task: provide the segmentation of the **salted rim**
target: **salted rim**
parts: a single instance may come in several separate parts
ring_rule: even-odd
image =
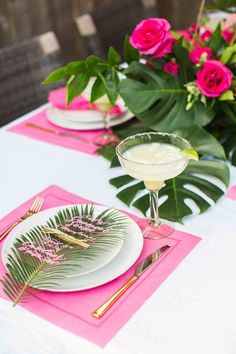
[[[116,154],[123,159],[131,163],[139,165],[151,166],[162,165],[166,165],[170,164],[174,162],[181,161],[187,159],[187,156],[185,155],[181,158],[173,161],[159,164],[157,163],[146,163],[136,162],[128,159],[122,155],[119,151],[120,146],[124,144],[128,141],[137,137],[145,135],[154,135],[171,136],[175,138],[181,139],[183,142],[187,143],[189,147],[187,148],[192,149],[192,147],[190,143],[185,139],[177,135],[169,133],[157,132],[146,132],[144,133],[139,133],[128,137],[121,141],[116,147]]]

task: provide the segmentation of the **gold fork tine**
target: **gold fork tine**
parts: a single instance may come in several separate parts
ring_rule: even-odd
[[[15,222],[11,225],[3,232],[0,235],[0,240],[1,240],[20,223],[33,214],[34,214],[40,211],[41,208],[44,200],[44,198],[37,196],[34,201],[32,205],[28,211],[21,217]]]
[[[43,203],[43,198],[39,197],[38,203],[36,207],[35,208],[34,213],[36,213],[40,211]]]
[[[39,196],[37,196],[34,201],[32,205],[29,210],[29,212],[33,212],[34,213],[36,208],[37,211],[37,207],[39,200]]]

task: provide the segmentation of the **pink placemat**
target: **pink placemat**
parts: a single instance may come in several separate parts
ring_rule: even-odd
[[[67,105],[66,102],[66,87],[62,87],[55,90],[53,90],[49,93],[48,97],[48,101],[55,107],[66,110],[99,110],[98,106],[94,103],[92,104],[82,95],[80,95],[74,99]],[[118,106],[120,105],[116,105],[111,109],[110,113],[113,114],[122,114],[122,109]]]
[[[104,347],[135,313],[141,306],[158,288],[167,278],[178,265],[199,242],[201,238],[179,231],[175,231],[173,235],[168,238],[168,243],[172,246],[161,259],[144,274],[118,301],[102,318],[98,319],[92,317],[90,313],[99,306],[128,280],[133,275],[136,264],[152,252],[159,246],[163,246],[167,244],[167,240],[161,240],[155,241],[149,240],[145,240],[143,250],[138,260],[128,271],[118,278],[104,285],[98,287],[94,289],[69,293],[55,293],[42,291],[31,297],[27,303],[20,305],[36,315],[45,319],[60,327],[84,338],[102,347]],[[56,186],[50,186],[39,194],[44,197],[43,209],[74,203],[92,203],[84,199]],[[0,232],[17,219],[30,207],[34,198],[28,201],[2,219],[1,222]],[[0,277],[4,273],[5,268],[0,260]],[[1,288],[0,290],[0,297],[7,298]],[[136,216],[129,214],[135,220],[140,222],[140,218]],[[3,241],[0,247],[2,248]]]
[[[104,130],[96,130],[78,131],[61,128],[50,123],[47,118],[46,114],[46,110],[43,111],[9,128],[8,131],[15,133],[21,134],[34,139],[42,141],[59,146],[83,152],[90,154],[96,154],[96,151],[99,147],[93,143],[94,139],[102,134]],[[44,128],[52,130],[59,132],[70,133],[81,137],[87,140],[85,141],[81,141],[70,137],[66,137],[33,128],[27,125],[28,123],[32,123]]]
[[[226,197],[230,199],[236,200],[236,185],[231,187],[230,187],[226,193]]]

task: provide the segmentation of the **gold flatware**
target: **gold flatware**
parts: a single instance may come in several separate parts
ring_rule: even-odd
[[[32,205],[28,211],[15,222],[11,225],[3,232],[0,235],[0,240],[1,240],[6,236],[10,233],[9,232],[13,230],[16,226],[29,217],[39,212],[41,209],[44,199],[43,197],[37,196],[34,201]]]
[[[89,143],[89,141],[85,138],[78,135],[76,135],[72,133],[67,132],[63,132],[56,130],[44,127],[40,125],[31,122],[27,122],[29,123],[26,123],[26,126],[31,128],[46,132],[52,134],[64,137],[71,138],[77,140],[83,141],[84,142]]]
[[[45,226],[43,228],[45,232],[53,235],[71,244],[79,245],[85,249],[89,247],[89,246],[90,245],[85,242],[77,239],[57,229],[51,228]]]
[[[159,248],[152,253],[141,262],[135,269],[134,275],[113,295],[102,305],[92,313],[92,316],[99,319],[102,316],[106,313],[108,309],[112,307],[115,303],[125,292],[133,283],[137,281],[138,278],[154,264],[155,264],[158,259],[171,247],[170,245],[166,245],[160,248]]]

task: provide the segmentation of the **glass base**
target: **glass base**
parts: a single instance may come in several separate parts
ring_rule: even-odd
[[[160,221],[159,225],[155,226],[153,226],[151,225],[149,220],[146,221],[146,226],[142,221],[143,237],[148,239],[155,240],[162,239],[171,235],[175,230],[175,228],[174,223],[171,222],[167,220],[161,219],[159,219]]]
[[[118,143],[119,141],[118,137],[112,133],[111,129],[100,136],[97,137],[93,140],[94,144],[98,145],[99,146],[104,146],[104,145],[112,142],[114,143]]]

